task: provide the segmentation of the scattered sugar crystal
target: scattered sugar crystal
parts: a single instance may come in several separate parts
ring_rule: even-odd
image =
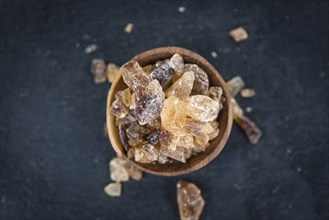
[[[112,197],[117,197],[121,196],[121,193],[122,187],[121,183],[115,182],[117,183],[111,183],[106,186],[105,186],[104,190],[106,194]]]

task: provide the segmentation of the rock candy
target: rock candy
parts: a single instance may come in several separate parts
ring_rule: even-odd
[[[106,194],[112,197],[117,197],[121,196],[121,193],[122,187],[121,183],[117,182],[115,183],[111,183],[106,186],[105,185],[104,191]]]
[[[123,118],[128,114],[128,110],[126,106],[124,104],[120,98],[117,98],[112,104],[110,110],[113,115],[114,115],[118,118]]]
[[[170,62],[169,60],[165,60],[163,61],[159,61],[154,65],[154,69],[151,73],[150,76],[154,79],[158,80],[162,87],[165,88],[168,86],[171,81],[174,72],[173,68],[170,67]]]
[[[212,99],[216,101],[220,102],[223,92],[223,89],[220,87],[210,87],[207,93],[208,96]]]
[[[148,160],[152,161],[156,161],[158,158],[159,154],[158,150],[152,145],[150,144],[145,144],[141,147],[141,151]]]
[[[184,68],[184,72],[191,71],[194,73],[195,77],[194,83],[192,91],[192,95],[204,95],[207,93],[209,86],[209,81],[208,76],[205,72],[205,71],[201,69],[198,65],[194,64],[185,64]]]
[[[151,77],[143,71],[143,70],[136,61],[129,61],[121,67],[120,72],[122,76],[124,81],[132,91],[136,93],[136,97],[139,98],[144,89],[150,82],[151,81]]]
[[[187,111],[187,115],[197,120],[199,120],[203,122],[209,122],[214,120],[217,118],[219,111],[219,103],[213,100],[207,96],[201,95],[195,95],[188,98],[187,98],[185,107]]]
[[[227,85],[232,98],[236,96],[243,87],[244,89],[245,84],[241,77],[239,76],[235,76],[237,77],[234,77],[227,82]]]
[[[201,194],[201,193],[200,189],[194,184],[181,180],[177,183],[177,199],[179,211],[180,219],[183,220],[197,220],[199,219],[205,205],[205,202]]]
[[[106,65],[104,61],[105,60],[99,59],[93,59],[91,65],[91,71],[94,77],[94,82],[97,84],[102,83],[106,81]]]
[[[129,175],[124,165],[121,161],[123,159],[117,158],[113,158],[110,162],[109,164],[110,168],[110,175],[112,180],[117,182],[121,182],[128,181],[129,179]]]
[[[120,75],[120,71],[119,73],[120,68],[115,64],[113,63],[109,63],[106,68],[106,75],[109,82],[111,83],[115,81]]]
[[[194,74],[192,71],[188,71],[183,74],[172,86],[168,88],[165,92],[166,97],[173,96],[175,96],[181,99],[187,98],[191,93],[193,86],[193,85],[195,78]]]
[[[170,59],[170,64],[169,62],[170,67],[174,70],[176,75],[181,76],[184,71],[184,63],[183,59],[181,55],[176,53],[176,54],[173,55]]]
[[[161,118],[162,126],[167,130],[171,132],[178,132],[184,127],[186,118],[186,113],[183,104],[177,97],[171,96],[165,100],[164,103],[163,108],[161,112]]]
[[[138,122],[142,125],[144,125],[156,119],[160,114],[161,110],[163,106],[164,98],[164,94],[161,86],[157,80],[152,80],[147,86],[144,90],[139,100],[137,101],[135,111]]]

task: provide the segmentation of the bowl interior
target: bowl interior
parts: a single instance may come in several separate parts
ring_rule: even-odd
[[[224,103],[223,108],[218,118],[220,132],[218,137],[211,141],[209,147],[207,147],[206,151],[200,153],[188,159],[186,163],[175,161],[171,163],[161,164],[158,163],[154,164],[146,164],[140,163],[130,160],[133,164],[144,171],[153,174],[164,176],[174,176],[189,173],[203,167],[217,156],[223,148],[229,136],[232,124],[232,109],[228,92],[225,82],[215,68],[202,57],[195,53],[186,49],[177,47],[163,47],[146,51],[132,58],[132,60],[136,60],[142,66],[153,64],[158,61],[170,58],[173,54],[178,53],[182,55],[185,63],[191,63],[196,64],[204,70],[208,74],[210,86],[219,86],[223,88],[223,96],[228,100]],[[107,124],[110,140],[113,147],[117,153],[126,159],[129,160],[126,156],[126,153],[119,140],[118,129],[115,124],[115,119],[109,110],[111,105],[114,100],[114,96],[117,91],[127,88],[127,86],[124,82],[122,76],[113,83],[108,96],[107,105]]]

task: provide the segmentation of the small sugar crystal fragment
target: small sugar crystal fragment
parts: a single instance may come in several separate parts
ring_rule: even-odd
[[[132,103],[132,99],[130,89],[128,88],[121,91],[118,91],[116,95],[117,98],[121,99],[124,105],[128,108],[130,107]]]
[[[121,67],[120,72],[122,76],[124,81],[132,91],[136,93],[136,98],[140,97],[145,87],[150,83],[151,79],[151,77],[143,71],[143,70],[136,61],[129,61]]]
[[[170,66],[170,62],[169,60],[165,60],[163,61],[159,61],[154,65],[154,69],[150,74],[152,78],[158,80],[162,87],[165,88],[168,86],[171,81],[172,77],[174,73],[174,69]]]
[[[258,143],[259,140],[262,135],[262,131],[257,127],[257,125],[246,116],[245,116],[243,111],[234,98],[233,100],[232,98],[233,112],[233,116],[234,120],[238,125],[244,132],[250,143],[254,144]]]
[[[146,158],[151,161],[156,161],[158,158],[159,154],[158,150],[152,145],[150,144],[144,144],[141,148],[141,150]]]
[[[177,199],[179,211],[180,219],[183,220],[197,220],[199,219],[205,205],[205,202],[201,194],[201,193],[200,189],[194,184],[181,180],[177,183]]]
[[[94,77],[94,82],[97,84],[102,83],[106,81],[106,65],[103,59],[93,59],[91,63],[91,71]]]
[[[217,118],[219,111],[219,103],[215,101],[207,96],[201,95],[195,95],[187,98],[185,107],[187,111],[187,115],[197,120],[204,122],[209,122],[214,120]]]
[[[228,81],[227,80],[227,85],[232,98],[236,96],[240,91],[243,87],[244,89],[245,84],[241,77],[239,76],[235,76],[237,77],[234,77]]]
[[[169,62],[170,67],[174,70],[176,75],[181,76],[184,71],[184,61],[181,55],[176,53],[176,54],[173,55],[170,59],[170,64]]]
[[[118,182],[124,182],[129,180],[129,175],[122,161],[124,159],[118,158],[113,158],[110,162],[109,164],[110,168],[110,175],[112,180]]]
[[[256,94],[254,89],[249,88],[245,88],[240,91],[240,95],[245,98],[250,98],[254,96],[256,95],[254,94]]]
[[[185,112],[183,103],[177,98],[173,96],[171,96],[165,100],[164,103],[161,113],[161,118],[162,126],[167,130],[171,132],[178,132],[184,127],[186,118],[186,112]]]
[[[104,191],[106,194],[112,197],[117,197],[121,196],[121,193],[122,187],[121,183],[117,182],[115,183],[111,183],[106,186],[105,185]]]
[[[128,164],[126,168],[128,172],[130,178],[134,180],[140,180],[142,177],[143,176],[142,171],[132,165],[127,162],[127,164]]]
[[[137,119],[139,123],[139,124],[144,125],[156,119],[160,114],[161,110],[163,106],[164,98],[164,94],[161,86],[157,80],[152,80],[147,86],[144,90],[139,100],[137,101],[135,111]]]
[[[113,82],[119,77],[120,73],[119,71],[120,69],[117,65],[113,63],[109,63],[106,68],[106,73],[108,81],[111,83]]]
[[[123,118],[128,114],[128,110],[126,106],[124,104],[121,99],[117,98],[112,104],[110,109],[111,113],[117,117],[118,118]]]
[[[168,88],[165,92],[166,97],[173,96],[175,96],[181,99],[187,98],[191,93],[192,87],[193,89],[193,85],[195,78],[194,74],[192,71],[188,71],[183,74],[172,86]]]
[[[194,64],[185,64],[184,69],[185,72],[190,71],[191,71],[194,73],[195,77],[194,83],[192,91],[192,95],[204,95],[207,93],[209,86],[209,81],[208,76],[205,71],[201,69],[198,65]]]
[[[133,28],[134,25],[132,23],[128,23],[124,29],[125,32],[129,34],[130,33],[132,32]]]
[[[230,37],[236,42],[239,42],[247,39],[248,37],[247,31],[242,27],[239,27],[234,29],[229,32]]]
[[[214,87],[210,87],[207,93],[207,97],[208,96],[212,99],[216,101],[220,102],[223,92],[223,89],[220,87],[212,86]]]

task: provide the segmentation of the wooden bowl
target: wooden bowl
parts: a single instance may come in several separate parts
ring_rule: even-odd
[[[108,135],[112,146],[118,155],[129,161],[138,168],[148,173],[163,176],[173,176],[185,174],[195,171],[203,167],[215,158],[222,150],[229,136],[232,124],[232,108],[227,87],[226,86],[225,82],[217,71],[209,62],[199,55],[187,49],[176,47],[162,47],[160,48],[152,49],[139,54],[131,59],[139,62],[140,66],[144,66],[149,64],[153,64],[158,61],[170,58],[173,54],[178,53],[183,57],[185,63],[191,63],[196,64],[204,70],[208,74],[209,80],[211,86],[219,86],[223,88],[223,96],[227,99],[219,116],[219,126],[220,132],[219,136],[212,140],[206,150],[188,159],[186,163],[175,161],[173,163],[159,164],[160,163],[152,164],[145,164],[136,162],[127,158],[126,153],[120,141],[118,133],[118,129],[115,123],[115,118],[110,111],[110,107],[118,90],[122,90],[128,87],[124,82],[121,76],[114,82],[113,82],[107,98],[107,125]]]

